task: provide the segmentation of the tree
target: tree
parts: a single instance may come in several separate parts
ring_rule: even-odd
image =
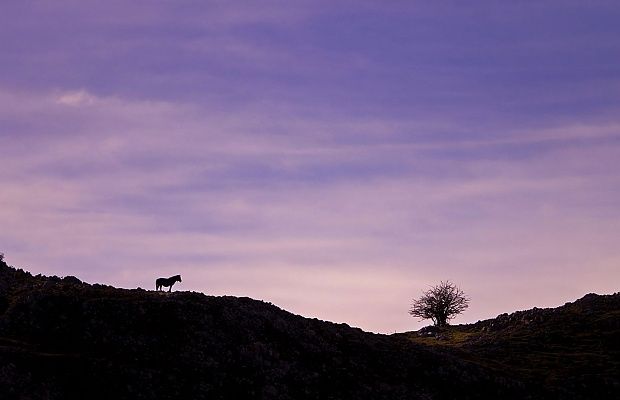
[[[413,316],[422,319],[431,319],[436,327],[445,327],[452,318],[461,313],[468,308],[469,298],[467,298],[463,291],[454,284],[449,281],[441,281],[439,284],[424,292],[419,299],[414,299],[409,313]]]

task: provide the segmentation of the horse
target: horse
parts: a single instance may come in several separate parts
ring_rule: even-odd
[[[168,278],[157,278],[156,281],[156,291],[162,289],[162,286],[169,287],[169,292],[171,291],[172,287],[175,282],[182,282],[181,277],[180,275],[176,275]]]

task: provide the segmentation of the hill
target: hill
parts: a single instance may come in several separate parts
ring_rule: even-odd
[[[419,338],[415,334],[378,335],[340,324],[305,318],[286,312],[271,304],[246,298],[208,296],[192,292],[161,293],[139,289],[130,290],[85,283],[74,277],[55,277],[35,276],[0,262],[0,392],[2,399],[370,399],[465,399],[500,398],[504,399],[579,398],[579,391],[559,390],[555,384],[537,385],[536,375],[516,374],[502,362],[488,362],[505,344],[491,336],[467,336],[467,329],[480,332],[485,324],[463,328],[463,339],[460,345],[436,345],[439,340]],[[488,357],[471,357],[476,348],[488,350]],[[419,340],[434,340],[433,346]],[[489,334],[500,331],[489,327]]]
[[[612,295],[589,294],[578,300],[556,308],[539,308],[500,315],[495,318],[471,324],[451,326],[440,332],[430,327],[414,332],[395,335],[407,338],[415,343],[428,345],[479,364],[510,372],[514,376],[538,386],[553,388],[560,397],[592,399],[620,399],[620,292]]]

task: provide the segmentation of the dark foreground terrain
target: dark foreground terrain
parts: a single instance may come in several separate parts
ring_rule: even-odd
[[[430,345],[479,364],[508,371],[514,376],[538,386],[552,388],[566,398],[605,399],[620,399],[620,292],[612,295],[589,294],[576,301],[557,308],[542,309],[538,308],[507,314],[473,324],[451,326],[438,333],[431,327],[395,336],[406,337],[416,343]]]
[[[514,314],[472,325],[454,327],[451,331],[425,338],[413,333],[388,336],[368,333],[348,326],[295,316],[270,304],[246,298],[208,296],[190,292],[159,293],[140,289],[128,290],[84,283],[73,277],[64,278],[35,276],[0,262],[0,399],[431,399],[475,399],[620,398],[618,347],[620,296],[589,296],[575,303],[556,310],[539,310],[525,326],[537,326],[533,331],[515,327],[526,323]],[[550,317],[546,313],[570,313],[570,318]]]

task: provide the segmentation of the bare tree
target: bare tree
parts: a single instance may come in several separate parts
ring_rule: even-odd
[[[424,292],[419,299],[414,299],[409,313],[413,316],[422,319],[431,319],[436,327],[443,327],[448,325],[448,321],[468,308],[469,298],[467,298],[463,291],[454,284],[449,281],[441,281],[441,283]]]

